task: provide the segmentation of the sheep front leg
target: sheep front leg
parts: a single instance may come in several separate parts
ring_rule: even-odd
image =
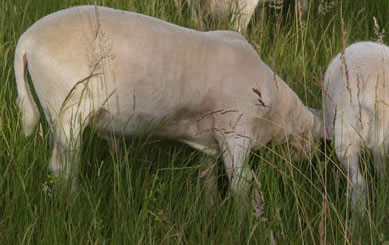
[[[225,168],[230,184],[231,191],[233,196],[242,195],[246,195],[249,189],[252,178],[253,178],[247,162],[246,160],[249,154],[251,146],[250,139],[244,136],[227,136],[223,135],[224,140],[219,140],[220,148],[223,154],[223,159]]]

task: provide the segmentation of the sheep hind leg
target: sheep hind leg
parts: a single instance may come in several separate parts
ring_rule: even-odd
[[[60,125],[55,126],[53,131],[54,139],[54,143],[52,155],[50,161],[50,167],[51,173],[55,176],[59,178],[60,182],[66,186],[66,189],[70,188],[73,194],[77,192],[78,186],[79,160],[80,162],[80,137],[81,127],[76,124],[71,124],[63,123]]]
[[[366,184],[360,169],[358,151],[350,151],[354,154],[348,153],[341,158],[340,157],[344,169],[346,173],[348,184],[348,193],[351,197],[351,208],[353,212],[358,212],[362,217],[364,213],[363,211],[365,207],[366,199],[365,194],[366,196]]]

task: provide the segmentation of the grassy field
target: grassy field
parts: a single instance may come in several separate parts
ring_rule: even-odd
[[[203,193],[205,178],[200,176],[207,167],[199,153],[186,146],[172,142],[136,139],[132,141],[127,141],[122,155],[111,155],[107,143],[88,133],[84,133],[79,195],[74,199],[68,198],[61,189],[56,186],[57,179],[49,174],[48,164],[51,152],[49,128],[43,117],[40,126],[30,138],[24,137],[20,119],[20,113],[16,106],[16,85],[13,70],[14,49],[19,36],[38,19],[52,12],[72,6],[95,2],[78,0],[1,0],[0,5],[0,223],[0,244],[237,244],[389,244],[389,178],[381,182],[377,180],[369,153],[363,156],[364,173],[368,184],[368,216],[355,221],[351,233],[350,208],[346,196],[347,183],[342,169],[329,146],[319,142],[317,146],[318,150],[309,160],[291,163],[287,147],[271,146],[251,154],[250,163],[258,181],[253,184],[252,191],[251,215],[243,219],[234,213],[228,191],[228,182],[221,163],[218,170],[220,191],[223,199],[213,210],[208,210]],[[339,1],[341,0],[311,1],[308,15],[303,23],[292,7],[288,13],[286,6],[281,12],[273,8],[266,8],[266,14],[253,18],[245,35],[264,61],[298,94],[305,104],[315,108],[321,108],[321,88],[324,73],[330,60],[340,51],[344,41],[347,45],[360,40],[379,40],[383,34],[383,42],[389,44],[389,35],[382,30],[389,30],[389,0]],[[232,29],[227,22],[198,24],[191,17],[191,11],[183,0],[179,0],[177,6],[174,0],[109,0],[97,2],[98,4],[151,15],[187,27],[205,30],[216,29]]]

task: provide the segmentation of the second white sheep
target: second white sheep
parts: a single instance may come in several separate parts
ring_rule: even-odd
[[[389,46],[372,42],[358,42],[346,48],[344,54],[340,53],[332,60],[325,74],[324,82],[325,100],[324,116],[328,132],[334,140],[332,144],[335,148],[336,155],[342,163],[350,181],[349,191],[351,195],[352,209],[363,213],[366,196],[366,184],[361,172],[359,161],[361,151],[365,146],[372,152],[377,172],[382,176],[385,172],[385,162],[389,145]]]

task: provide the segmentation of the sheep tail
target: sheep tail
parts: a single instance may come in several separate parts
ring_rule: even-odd
[[[40,114],[37,106],[33,98],[27,79],[27,72],[28,62],[27,55],[25,49],[25,40],[22,36],[19,40],[15,52],[14,68],[17,88],[18,96],[17,103],[20,110],[22,114],[22,120],[24,131],[25,136],[29,136],[31,135],[39,120]]]

